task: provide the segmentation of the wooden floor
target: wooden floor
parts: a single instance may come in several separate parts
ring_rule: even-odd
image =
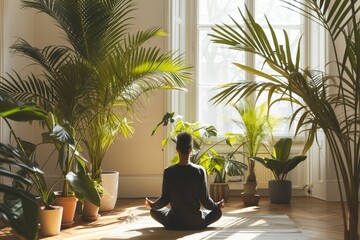
[[[226,204],[223,212],[231,212],[235,211],[242,212],[254,211],[263,214],[287,214],[294,223],[299,227],[303,234],[307,239],[322,240],[326,239],[337,240],[343,239],[343,227],[341,210],[339,202],[330,202],[308,197],[293,197],[291,204],[271,204],[267,197],[262,197],[258,207],[245,207],[240,197],[232,197]],[[143,205],[144,199],[119,199],[114,210],[109,212],[101,212],[101,217],[95,222],[85,222],[80,219],[79,215],[76,216],[75,223],[71,228],[63,229],[60,235],[41,239],[53,240],[56,239],[93,239],[95,235],[97,240],[111,231],[125,220],[131,211],[130,210]],[[0,230],[0,238],[5,240],[10,239],[16,239],[7,228]]]

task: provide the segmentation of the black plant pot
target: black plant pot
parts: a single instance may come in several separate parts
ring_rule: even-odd
[[[269,195],[271,203],[286,204],[290,203],[291,199],[292,191],[292,182],[289,180],[271,180],[268,182],[269,190]]]

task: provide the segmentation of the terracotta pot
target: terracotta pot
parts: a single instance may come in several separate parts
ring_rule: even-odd
[[[65,197],[57,196],[55,201],[54,205],[61,206],[63,207],[63,213],[61,227],[64,228],[72,226],[72,225],[74,222],[75,211],[76,209],[78,199],[75,197]]]
[[[42,206],[39,211],[40,225],[41,234],[43,237],[52,236],[60,234],[62,216],[63,212],[63,207],[61,206],[51,206],[55,209],[47,209],[46,210],[44,206]]]
[[[216,202],[220,201],[223,198],[226,203],[228,200],[230,195],[229,184],[227,183],[211,183],[210,186],[210,195],[212,199]]]
[[[99,210],[99,207],[98,207],[89,201],[90,200],[85,199],[84,202],[84,204],[82,212],[81,219],[85,221],[96,221],[100,215],[98,214]]]
[[[102,186],[104,190],[102,198],[101,197],[100,211],[110,211],[114,209],[117,200],[118,194],[118,192],[119,172],[113,171],[111,172],[104,172],[101,174],[102,180]]]

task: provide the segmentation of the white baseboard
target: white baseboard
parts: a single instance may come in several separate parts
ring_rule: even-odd
[[[339,192],[339,186],[337,181],[335,180],[331,181],[330,180],[326,181],[319,181],[318,183],[314,183],[313,185],[312,192],[312,196],[323,200],[330,201],[339,201],[341,200]]]

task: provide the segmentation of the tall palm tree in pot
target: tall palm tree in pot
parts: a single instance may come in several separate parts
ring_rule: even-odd
[[[120,134],[126,137],[130,136],[133,131],[131,124],[131,119],[134,115],[134,107],[138,101],[139,97],[153,89],[184,89],[191,75],[182,58],[171,52],[163,52],[159,46],[147,47],[148,40],[167,35],[162,29],[157,27],[132,33],[131,28],[132,13],[135,9],[133,0],[51,0],[47,1],[39,0],[22,0],[23,6],[27,8],[33,8],[51,17],[64,33],[64,36],[70,47],[51,45],[40,49],[33,46],[23,39],[19,39],[12,47],[14,51],[31,59],[44,70],[40,75],[31,74],[24,79],[16,73],[7,74],[2,84],[3,88],[15,98],[36,101],[47,110],[54,112],[61,122],[68,123],[76,133],[77,140],[82,142],[90,160],[91,176],[95,183],[101,183],[101,166],[106,152],[116,136]]]

